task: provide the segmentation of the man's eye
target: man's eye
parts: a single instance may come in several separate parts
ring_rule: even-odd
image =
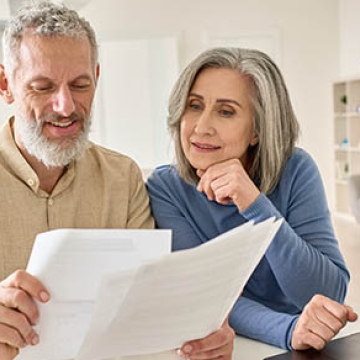
[[[50,85],[45,85],[47,86],[32,86],[32,89],[36,91],[37,92],[47,92],[52,90],[54,88]]]
[[[73,89],[78,90],[83,90],[87,89],[92,85],[89,83],[75,83],[77,84],[73,84],[72,87]]]

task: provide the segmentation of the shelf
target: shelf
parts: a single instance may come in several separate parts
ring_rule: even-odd
[[[333,216],[336,218],[347,221],[347,222],[356,223],[356,221],[354,217],[351,213],[346,213],[338,211],[334,211],[336,212],[333,212]]]
[[[360,120],[360,113],[358,112],[342,112],[340,113],[334,113],[334,117],[337,118],[354,117],[359,117]]]
[[[336,82],[333,85],[333,118],[334,154],[335,164],[334,162],[335,177],[334,181],[335,187],[335,209],[337,213],[344,217],[353,218],[351,214],[349,193],[348,184],[348,178],[354,174],[360,174],[360,78]]]
[[[360,153],[360,147],[342,147],[338,145],[335,145],[334,148],[335,151],[340,152],[349,152]]]
[[[347,186],[348,182],[347,179],[336,179],[335,182],[336,185]]]

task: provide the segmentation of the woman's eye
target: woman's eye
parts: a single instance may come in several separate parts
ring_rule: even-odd
[[[201,108],[202,107],[198,104],[190,104],[189,107],[194,110],[200,110]]]
[[[188,101],[187,105],[187,109],[190,111],[200,111],[202,108],[202,104],[197,100],[191,100],[189,101]]]
[[[226,117],[230,117],[234,115],[234,111],[222,109],[221,111],[220,109],[220,115]]]

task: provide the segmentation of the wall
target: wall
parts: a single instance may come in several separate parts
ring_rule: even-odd
[[[11,116],[13,115],[13,107],[12,105],[10,106],[4,102],[4,101],[0,96],[0,126]],[[0,41],[0,63],[2,63],[2,45]],[[2,31],[0,31],[0,36],[2,39]]]
[[[288,86],[291,98],[302,128],[302,136],[299,144],[311,153],[319,165],[331,205],[333,204],[333,162],[332,141],[333,137],[331,83],[339,75],[339,34],[338,17],[340,8],[343,23],[353,19],[352,25],[356,22],[355,18],[360,12],[351,10],[351,6],[357,9],[360,5],[357,0],[340,0],[340,6],[337,0],[271,0],[224,0],[220,3],[214,0],[184,0],[180,1],[148,0],[93,0],[79,11],[95,26],[100,41],[138,39],[175,36],[179,37],[179,58],[180,68],[204,48],[204,39],[207,34],[234,34],[239,35],[261,31],[278,33],[280,51],[278,61]],[[353,36],[352,41],[343,42],[341,49],[344,54],[349,54],[350,43],[360,44]],[[1,119],[6,118],[11,111],[0,102]],[[341,60],[342,70],[350,61],[350,56],[342,55]],[[141,143],[134,143],[134,147],[141,148]],[[342,29],[342,39],[350,30],[346,32]],[[351,65],[351,72],[355,73],[355,65]]]
[[[331,121],[332,113],[331,83],[337,76],[339,67],[338,0],[271,0],[224,0],[220,3],[216,1],[200,0],[165,1],[161,0],[93,0],[81,10],[82,14],[89,19],[96,29],[100,39],[105,41],[117,39],[140,38],[163,36],[180,36],[180,68],[204,48],[203,40],[205,32],[218,33],[239,34],[263,30],[279,31],[280,37],[280,59],[279,63],[285,77],[302,130],[300,145],[306,148],[313,156],[318,164],[324,180],[330,203],[333,204],[333,166],[332,143],[333,130]]]
[[[340,66],[339,77],[343,78],[360,77],[360,23],[359,19],[360,9],[360,0],[339,0],[339,17],[340,51]]]

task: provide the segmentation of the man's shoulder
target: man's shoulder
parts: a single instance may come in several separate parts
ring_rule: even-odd
[[[90,142],[90,145],[85,156],[95,159],[100,162],[105,162],[118,164],[129,165],[127,166],[133,165],[137,166],[135,160],[128,156],[119,152],[94,143]]]

